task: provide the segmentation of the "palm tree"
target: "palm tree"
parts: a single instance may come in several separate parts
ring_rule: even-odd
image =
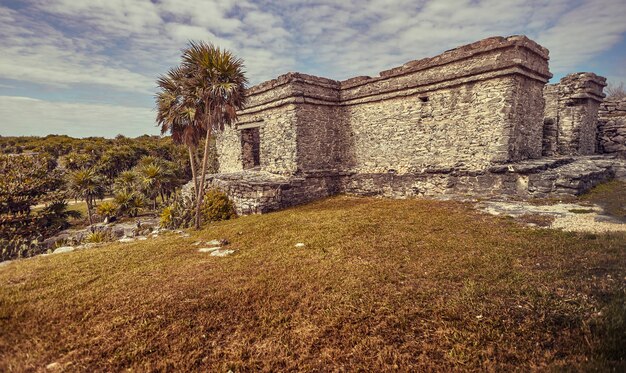
[[[153,201],[153,209],[157,209],[157,200],[158,196],[163,194],[163,187],[171,176],[170,170],[159,162],[153,162],[139,166],[137,171],[139,175],[140,182],[145,195]]]
[[[68,189],[71,195],[75,198],[84,200],[87,205],[89,223],[92,225],[93,221],[92,213],[94,205],[95,199],[102,199],[104,196],[104,188],[100,177],[93,169],[89,168],[90,169],[81,169],[73,171],[68,174]]]
[[[187,78],[188,74],[180,67],[170,69],[166,75],[158,77],[157,83],[160,90],[156,95],[157,111],[157,116],[156,121],[161,127],[161,135],[170,132],[173,142],[186,145],[188,149],[190,164],[195,193],[197,193],[198,187],[196,167],[196,150],[203,132],[196,119],[196,103],[187,83]]]
[[[245,88],[247,81],[245,75],[243,61],[235,57],[231,52],[203,42],[190,42],[189,47],[183,52],[181,68],[186,75],[186,84],[194,89],[187,90],[190,94],[190,99],[195,101],[195,115],[206,132],[203,161],[199,185],[197,189],[195,228],[199,230],[205,180],[207,168],[210,138],[213,130],[222,131],[226,125],[231,125],[237,118],[237,110],[243,109],[246,101]]]
[[[136,173],[132,171],[128,170],[129,171],[124,171],[120,173],[116,179],[115,179],[113,188],[116,193],[123,192],[132,192],[136,187],[138,178]]]

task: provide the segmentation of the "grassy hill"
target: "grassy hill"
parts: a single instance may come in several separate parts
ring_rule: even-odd
[[[173,234],[154,239],[20,261],[0,268],[0,371],[38,370],[53,362],[70,371],[138,369],[226,371],[343,370],[492,370],[572,367],[578,369],[624,369],[626,337],[626,236],[589,235],[525,228],[510,220],[479,214],[464,203],[337,197],[263,216],[251,216],[215,224],[186,238]],[[221,258],[198,252],[194,241],[226,238],[236,254]]]

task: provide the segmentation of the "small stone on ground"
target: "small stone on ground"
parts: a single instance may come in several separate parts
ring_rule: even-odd
[[[234,253],[234,250],[216,250],[210,253],[211,256],[224,257],[226,256]]]
[[[200,248],[198,251],[202,253],[212,252],[221,249],[221,247],[212,247],[210,248]]]
[[[54,250],[53,253],[53,254],[57,254],[71,252],[75,250],[75,248],[71,246],[63,246],[65,247],[60,247]]]
[[[296,243],[295,246],[297,248],[301,248],[305,247],[305,244],[303,243]]]
[[[55,362],[48,364],[46,367],[47,370],[58,370],[62,368],[60,364],[58,362]]]

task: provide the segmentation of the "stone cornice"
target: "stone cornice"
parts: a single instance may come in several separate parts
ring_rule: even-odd
[[[250,88],[247,92],[250,103],[240,114],[247,114],[290,103],[299,103],[306,102],[325,105],[341,106],[411,95],[418,93],[473,81],[511,74],[519,74],[546,83],[552,75],[547,70],[548,50],[524,36],[512,36],[507,38],[495,37],[486,39],[451,50],[437,56],[408,62],[399,67],[384,71],[377,77],[355,77],[342,82],[300,73],[288,73]]]
[[[382,92],[339,101],[334,101],[312,94],[302,93],[298,95],[288,94],[278,96],[274,99],[263,103],[259,105],[249,107],[239,112],[239,115],[249,115],[290,104],[308,104],[330,106],[347,106],[393,99],[393,98],[419,95],[440,89],[449,88],[469,83],[487,80],[499,77],[518,74],[529,78],[545,82],[545,78],[530,71],[522,65],[513,65],[505,69],[496,69],[489,71],[485,71],[471,75],[445,81],[408,87],[391,91]]]

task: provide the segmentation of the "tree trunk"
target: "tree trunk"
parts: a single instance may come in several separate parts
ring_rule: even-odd
[[[203,201],[205,180],[207,168],[209,146],[212,129],[212,125],[210,123],[207,127],[207,132],[205,142],[205,146],[202,167],[201,173],[201,177],[199,183],[199,187],[196,194],[196,212],[194,228],[199,230],[200,226],[200,216],[201,206]]]
[[[89,225],[93,225],[92,210],[92,208],[89,197],[85,199],[87,205],[87,209]]]
[[[192,173],[192,177],[194,188],[194,192],[197,197],[198,191],[198,183],[196,171],[196,166],[194,153],[191,146],[188,147],[188,148],[190,160],[190,165]]]

